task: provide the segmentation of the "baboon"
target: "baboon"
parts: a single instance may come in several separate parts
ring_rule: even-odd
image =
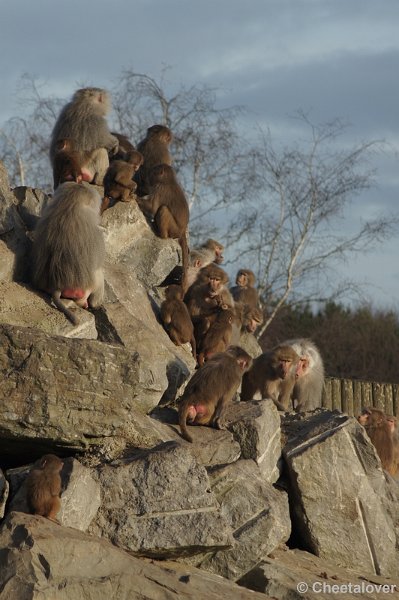
[[[128,202],[133,199],[132,195],[136,189],[137,185],[133,180],[133,177],[136,170],[135,165],[124,160],[112,160],[104,176],[104,200],[102,206],[102,212],[111,205],[118,201]]]
[[[237,274],[236,279],[236,285],[230,288],[230,291],[235,301],[248,305],[253,308],[257,307],[259,303],[258,291],[254,288],[255,280],[255,275],[251,270],[245,269],[240,269]]]
[[[295,382],[296,371],[300,358],[291,346],[283,345],[278,345],[270,351],[262,354],[254,359],[252,367],[245,375],[242,382],[241,401],[250,401],[257,392],[261,393],[262,398],[271,398],[278,409],[285,412],[289,407],[289,403]]]
[[[213,311],[216,307],[229,308],[234,309],[234,302],[229,291],[226,287],[228,280],[228,276],[226,272],[216,264],[212,263],[200,270],[197,278],[195,282],[188,290],[185,296],[184,300],[188,307],[190,315],[194,317],[208,314]]]
[[[316,408],[321,406],[322,402],[322,395],[324,387],[324,365],[319,351],[315,344],[309,339],[303,338],[299,338],[286,341],[283,341],[284,345],[291,346],[300,357],[300,362],[298,366],[293,394],[293,399],[296,404],[295,409],[297,412],[314,410]]]
[[[33,255],[32,278],[34,286],[50,294],[56,307],[63,312],[74,325],[79,324],[79,319],[60,299],[64,298],[74,300],[78,306],[85,308],[98,306],[102,303],[104,290],[103,269],[105,250],[103,235],[99,227],[101,198],[97,191],[88,184],[71,182],[66,182],[57,187],[52,200],[48,204],[36,227],[33,244]]]
[[[85,157],[90,156],[88,171],[94,173],[91,181],[98,185],[102,185],[104,175],[109,165],[108,152],[116,152],[118,148],[118,139],[110,133],[105,117],[111,107],[109,95],[105,90],[97,88],[84,88],[76,91],[69,103],[65,105],[60,114],[53,129],[50,148],[50,160],[54,170],[54,160],[57,150],[57,143],[61,140],[72,140],[74,152],[85,153]]]
[[[138,169],[141,165],[143,161],[143,157],[135,148],[128,138],[128,137],[122,134],[114,132],[110,132],[118,141],[118,149],[116,153],[110,156],[110,160],[127,160],[127,156],[133,152],[137,152],[137,154],[141,157],[141,161],[137,168]]]
[[[396,471],[393,475],[397,477],[399,473],[399,439],[398,424],[396,416],[386,415],[386,417],[390,430],[392,437],[394,453],[394,462],[396,467]]]
[[[205,254],[209,257],[209,262],[214,262],[217,264],[221,264],[224,259],[223,254],[224,246],[217,241],[212,239],[209,239],[201,245],[198,249],[201,252]]]
[[[61,491],[61,478],[60,473],[63,466],[63,461],[55,455],[51,454],[46,454],[40,460],[38,466],[34,466],[28,475],[26,481],[26,490],[28,507],[32,513],[43,516],[51,520],[58,522],[56,516],[60,509],[61,505],[60,497]]]
[[[149,183],[150,191],[149,196],[142,198],[138,198],[138,203],[143,212],[153,217],[157,233],[162,239],[169,238],[178,239],[182,250],[182,266],[183,270],[182,281],[182,286],[184,293],[186,290],[186,278],[188,262],[187,230],[189,218],[189,207],[183,190],[177,180],[173,168],[166,164],[160,164],[151,170],[149,177]]]
[[[396,474],[398,466],[395,460],[395,454],[393,438],[391,429],[391,425],[387,422],[387,417],[381,409],[370,407],[372,408],[364,408],[361,415],[358,416],[358,422],[365,427],[367,433],[372,443],[375,447],[383,468],[392,475]]]
[[[215,354],[201,367],[195,372],[189,381],[180,400],[179,407],[179,421],[182,437],[192,443],[192,439],[188,432],[186,424],[188,420],[191,425],[209,425],[219,429],[224,428],[224,411],[226,406],[232,399],[240,384],[242,376],[252,363],[252,359],[248,353],[238,346],[230,346],[225,352]]]
[[[143,164],[140,168],[135,177],[137,185],[137,192],[139,196],[145,196],[149,194],[151,185],[149,180],[150,175],[154,168],[161,164],[172,165],[172,160],[169,148],[173,138],[172,133],[169,128],[163,125],[157,124],[147,128],[147,133],[145,138],[139,142],[137,149],[143,156],[144,160]]]
[[[257,327],[263,323],[263,314],[261,309],[257,307],[252,307],[246,304],[243,308],[242,331],[245,331],[249,333],[255,333]]]
[[[186,306],[183,301],[183,291],[180,285],[169,285],[165,293],[166,298],[161,306],[160,313],[162,322],[171,340],[177,345],[182,345],[190,341],[194,358],[196,358],[196,342],[194,336],[194,328]]]
[[[195,328],[198,356],[198,363],[200,366],[212,356],[216,353],[225,351],[231,342],[232,334],[232,328],[234,316],[234,311],[230,309],[225,309],[219,308],[208,316],[198,317],[199,321],[196,322]]]

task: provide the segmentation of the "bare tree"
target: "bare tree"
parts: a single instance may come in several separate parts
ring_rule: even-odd
[[[251,264],[257,274],[260,294],[268,314],[258,336],[263,334],[286,301],[295,302],[325,301],[356,288],[352,282],[341,282],[332,287],[328,280],[338,260],[347,260],[352,253],[370,251],[379,242],[393,234],[399,224],[396,216],[384,215],[372,220],[365,220],[358,226],[344,222],[345,211],[351,200],[371,186],[374,174],[369,164],[370,153],[380,145],[378,141],[364,142],[349,148],[338,142],[346,127],[338,120],[319,126],[314,126],[303,112],[298,116],[311,134],[306,142],[277,150],[270,137],[263,135],[260,143],[253,151],[257,166],[254,170],[256,174],[250,200],[243,203],[239,216],[229,228],[230,248],[235,247],[234,263]]]

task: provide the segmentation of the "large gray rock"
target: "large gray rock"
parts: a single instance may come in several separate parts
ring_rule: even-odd
[[[17,215],[15,203],[15,198],[10,190],[8,174],[3,163],[0,160],[0,235],[2,235],[13,230],[15,226],[16,221],[15,219]]]
[[[93,446],[100,446],[110,438],[121,438],[138,447],[150,447],[159,441],[159,437],[145,413],[157,404],[163,392],[162,382],[155,380],[151,364],[142,361],[138,353],[132,353],[119,346],[113,346],[96,341],[52,337],[33,330],[3,325],[0,328],[0,375],[2,382],[0,389],[0,420],[2,427],[0,442],[0,451],[7,454],[14,452],[25,454],[34,449],[39,455],[57,448],[65,454],[67,449],[83,450]]]
[[[322,598],[331,598],[338,600],[345,600],[352,598],[379,600],[383,597],[390,598],[396,598],[399,588],[399,578],[389,579],[375,575],[371,576],[368,571],[348,570],[338,567],[331,561],[326,561],[304,551],[292,550],[283,547],[275,550],[272,556],[266,557],[253,569],[242,578],[238,583],[250,589],[258,591],[278,600],[318,600]]]
[[[125,265],[128,269],[136,274],[139,280],[145,283],[148,287],[161,284],[166,277],[179,262],[179,245],[176,240],[168,239],[164,240],[156,236],[148,224],[136,201],[125,203],[119,202],[104,212],[102,216],[107,254],[107,261],[112,264]]]
[[[233,542],[230,528],[221,514],[215,498],[210,489],[208,477],[205,468],[197,464],[193,457],[186,449],[174,443],[169,443],[124,463],[99,467],[98,475],[102,491],[102,504],[90,528],[90,533],[107,538],[120,547],[144,556],[163,558],[192,555],[203,551],[229,547]]]
[[[97,339],[97,332],[94,315],[87,310],[76,307],[76,313],[81,321],[77,326],[73,326],[63,313],[51,304],[51,299],[49,295],[32,290],[28,286],[14,282],[0,281],[0,324],[6,324],[23,327],[30,327],[51,335],[59,335],[70,338]]]
[[[252,460],[240,460],[235,463],[219,469],[212,470],[209,475],[212,489],[220,503],[222,513],[232,528],[235,543],[232,548],[214,553],[201,562],[201,568],[218,574],[226,578],[236,580],[255,567],[260,560],[275,549],[278,545],[287,541],[290,535],[291,527],[287,495],[283,492],[276,490],[269,482],[265,481],[259,469]]]
[[[61,474],[62,485],[61,506],[57,518],[62,525],[86,531],[96,514],[101,502],[99,483],[93,478],[89,469],[73,458],[65,458]],[[16,511],[30,513],[26,498],[26,477],[34,465],[20,469],[16,469],[14,475],[13,470],[7,471],[7,476],[12,482],[13,495],[7,512]]]
[[[20,186],[13,189],[13,193],[16,200],[18,213],[25,224],[28,230],[33,231],[35,228],[41,214],[43,210],[46,206],[49,200],[49,196],[45,194],[42,190],[32,188],[25,186]]]
[[[272,400],[262,400],[260,401],[250,401],[230,404],[226,410],[226,426],[233,434],[235,439],[240,445],[242,458],[253,459],[258,465],[266,480],[272,483],[278,480],[279,474],[278,464],[281,457],[281,440],[280,419],[277,409]]]
[[[225,597],[234,600],[261,600],[264,596],[233,584],[211,574],[206,574],[186,565],[168,562],[157,563],[131,556],[105,540],[98,539],[73,529],[62,527],[43,518],[19,513],[11,513],[2,526],[0,536],[1,559],[0,580],[0,600],[188,600],[197,599],[218,600]]]
[[[288,441],[282,451],[288,468],[291,491],[290,497],[294,519],[293,527],[305,548],[322,558],[331,560],[338,565],[386,576],[397,574],[398,554],[396,547],[395,525],[383,504],[386,486],[385,477],[374,449],[364,430],[355,419],[342,414],[319,410],[303,421],[296,416],[286,419],[284,426]]]

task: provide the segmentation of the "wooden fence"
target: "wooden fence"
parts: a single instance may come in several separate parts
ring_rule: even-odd
[[[360,381],[345,379],[340,379],[326,378],[325,385],[322,401],[322,406],[332,410],[336,409],[353,416],[358,416],[363,407],[373,406],[382,409],[386,414],[399,416],[399,384],[392,384]]]

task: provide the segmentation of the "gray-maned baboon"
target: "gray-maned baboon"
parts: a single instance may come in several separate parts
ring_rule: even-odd
[[[257,392],[261,393],[262,398],[271,398],[279,410],[287,410],[289,407],[291,396],[295,382],[296,371],[300,358],[291,346],[283,345],[278,345],[270,351],[262,354],[254,359],[251,369],[245,375],[243,379],[241,393],[241,401],[250,401]]]
[[[38,288],[50,294],[54,303],[75,325],[79,323],[77,316],[64,305],[60,298],[75,300],[76,304],[84,308],[98,306],[102,303],[104,291],[103,266],[105,251],[103,235],[99,227],[100,217],[101,198],[97,191],[87,183],[66,182],[57,187],[52,200],[48,204],[39,220],[34,234],[32,276],[33,284]]]
[[[364,408],[361,414],[357,418],[360,424],[365,427],[367,433],[371,441],[375,447],[378,455],[381,461],[382,467],[392,475],[397,475],[398,465],[396,461],[396,456],[392,431],[392,426],[385,414],[381,409],[371,407],[369,408]]]
[[[179,402],[179,422],[183,438],[190,442],[193,441],[187,430],[187,421],[193,425],[209,425],[219,429],[224,428],[224,416],[225,408],[232,399],[240,384],[243,375],[251,365],[252,359],[248,353],[238,346],[231,346],[224,352],[215,354],[201,367],[195,372],[189,381]]]
[[[293,399],[296,404],[295,409],[297,412],[304,411],[309,411],[321,406],[322,402],[322,395],[324,387],[324,365],[319,351],[315,344],[309,339],[305,338],[300,338],[284,341],[284,345],[291,346],[300,357],[300,361],[297,371],[295,385],[293,391]]]
[[[97,88],[84,88],[76,91],[69,103],[64,106],[57,120],[52,133],[50,149],[50,161],[54,168],[54,160],[57,150],[57,143],[61,140],[72,140],[74,151],[91,155],[87,172],[94,173],[91,181],[98,185],[102,185],[104,175],[109,165],[108,152],[116,152],[118,148],[118,139],[110,133],[105,116],[109,111],[111,107],[109,95],[105,90]]]
[[[200,252],[205,253],[209,258],[208,262],[214,262],[217,264],[221,264],[224,259],[223,253],[224,247],[221,243],[213,239],[209,239],[201,245],[198,249]]]
[[[187,230],[189,218],[189,207],[183,190],[176,178],[173,168],[166,164],[160,164],[153,168],[150,172],[148,181],[149,185],[149,195],[143,198],[138,198],[137,201],[144,213],[153,217],[157,233],[162,239],[171,238],[178,239],[182,250],[182,263],[183,271],[181,284],[184,292],[186,291],[186,278],[188,262]]]
[[[40,515],[52,520],[57,521],[56,516],[60,509],[61,505],[60,497],[61,491],[61,478],[60,473],[63,466],[63,461],[55,455],[51,454],[47,454],[42,457],[38,463],[29,473],[26,480],[26,497],[29,509],[34,514]]]
[[[235,301],[240,302],[254,308],[258,306],[259,301],[258,292],[254,287],[255,281],[255,275],[251,270],[245,269],[240,269],[237,274],[236,279],[236,286],[231,287],[230,291]]]
[[[160,314],[162,322],[171,340],[177,345],[181,345],[190,342],[192,347],[192,352],[195,359],[196,357],[196,344],[194,336],[194,327],[186,306],[183,301],[183,291],[180,285],[169,285],[165,292],[166,297],[161,305]]]
[[[156,124],[147,129],[147,133],[145,138],[138,143],[137,149],[143,156],[144,161],[142,165],[135,176],[135,180],[137,184],[137,192],[139,196],[146,196],[150,191],[150,175],[154,168],[161,164],[172,165],[172,158],[169,149],[173,136],[169,128],[163,125]]]

